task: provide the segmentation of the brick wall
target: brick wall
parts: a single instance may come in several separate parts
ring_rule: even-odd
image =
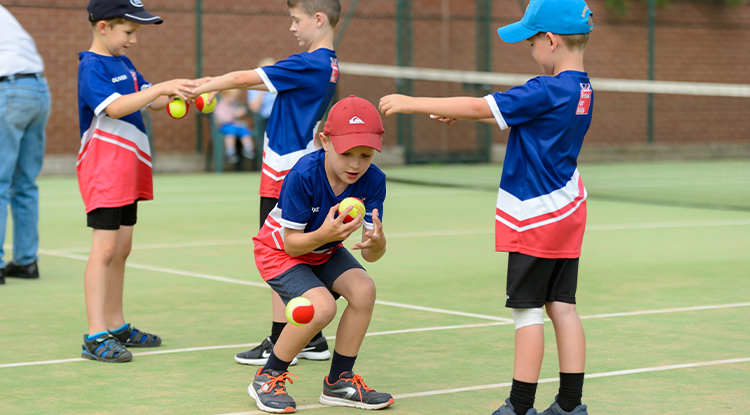
[[[750,83],[750,4],[733,7],[719,1],[697,0],[678,2],[657,11],[655,78],[661,80],[736,83]],[[79,144],[77,105],[77,54],[91,45],[91,29],[86,20],[86,0],[1,1],[34,38],[46,64],[46,76],[52,88],[53,108],[48,128],[47,154],[77,154]],[[204,0],[203,31],[203,74],[218,75],[234,70],[255,68],[262,57],[281,59],[300,50],[288,29],[290,24],[284,0]],[[658,95],[655,100],[655,142],[668,144],[699,143],[750,143],[750,99],[693,97]],[[475,0],[413,0],[414,66],[469,70],[475,70]],[[196,74],[195,61],[196,39],[194,2],[171,0],[146,0],[147,9],[163,17],[164,25],[143,27],[138,33],[138,44],[127,53],[145,78],[154,83],[178,77],[193,78]],[[647,73],[648,32],[645,2],[629,2],[629,13],[619,17],[604,9],[603,0],[592,0],[588,2],[594,14],[595,29],[586,52],[586,69],[593,78],[646,79]],[[338,50],[339,61],[394,65],[396,61],[395,0],[362,0]],[[646,135],[646,94],[597,92],[594,118],[587,140],[589,146],[644,144]],[[151,112],[156,153],[194,153],[196,146],[195,110],[183,120],[172,120],[163,112]],[[474,148],[474,124],[446,128],[423,117],[415,118],[415,148],[425,151],[435,148],[450,151]],[[495,72],[535,74],[540,72],[526,44],[506,44],[492,35],[492,65]],[[396,91],[393,80],[348,76],[341,76],[337,96],[360,95],[376,104],[382,95]],[[493,1],[493,27],[515,22],[523,15],[518,0]],[[415,82],[415,94],[436,96],[472,94],[460,85],[429,82]],[[396,145],[395,119],[385,120],[385,145]],[[493,142],[502,144],[508,135],[493,128]],[[352,1],[342,0],[344,13]],[[510,86],[494,86],[497,91]]]

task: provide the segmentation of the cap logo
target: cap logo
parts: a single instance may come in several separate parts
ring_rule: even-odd
[[[130,0],[130,3],[135,7],[140,7],[140,8],[144,7],[142,1],[140,0]]]
[[[356,116],[354,116],[354,117],[350,119],[349,123],[353,125],[356,124],[365,124],[365,122],[358,117]]]
[[[581,16],[584,17],[585,17],[586,13],[589,9],[588,5],[587,4],[584,8]]]

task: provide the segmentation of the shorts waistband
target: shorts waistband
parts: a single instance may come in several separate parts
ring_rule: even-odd
[[[33,77],[37,77],[41,78],[43,75],[40,73],[26,73],[22,74],[17,74],[6,76],[4,76],[0,77],[0,82],[10,81],[11,80],[25,78]]]

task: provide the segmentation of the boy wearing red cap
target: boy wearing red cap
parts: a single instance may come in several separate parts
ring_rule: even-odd
[[[320,138],[323,148],[301,158],[289,172],[284,181],[278,202],[254,240],[255,261],[261,275],[286,304],[293,298],[301,296],[310,300],[316,312],[311,322],[303,326],[286,325],[265,366],[258,371],[248,390],[261,410],[277,413],[290,413],[296,410],[296,403],[286,392],[285,381],[290,380],[288,368],[293,359],[314,336],[332,321],[336,314],[336,300],[342,295],[348,303],[339,323],[330,372],[324,379],[320,403],[325,405],[346,406],[364,409],[382,409],[394,403],[391,394],[377,392],[366,385],[360,376],[353,373],[353,366],[371,319],[376,295],[374,282],[359,263],[341,243],[364,225],[361,242],[355,243],[352,249],[359,250],[366,261],[375,262],[385,254],[386,243],[382,225],[383,205],[386,193],[384,173],[371,163],[376,150],[380,152],[383,129],[379,113],[372,104],[361,98],[351,96],[333,105]],[[344,216],[351,211],[351,206],[337,216],[339,202],[348,197],[356,197],[365,204],[366,215],[344,224]]]

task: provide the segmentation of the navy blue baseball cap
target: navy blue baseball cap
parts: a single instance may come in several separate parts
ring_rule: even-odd
[[[164,22],[161,18],[146,11],[141,0],[90,0],[87,8],[89,21],[93,22],[115,18],[123,18],[141,24],[160,24]]]
[[[516,43],[526,40],[540,32],[545,33],[549,32],[562,35],[584,34],[589,33],[593,30],[592,13],[584,0],[531,0],[521,21],[499,28],[498,33],[502,40],[509,43]]]

